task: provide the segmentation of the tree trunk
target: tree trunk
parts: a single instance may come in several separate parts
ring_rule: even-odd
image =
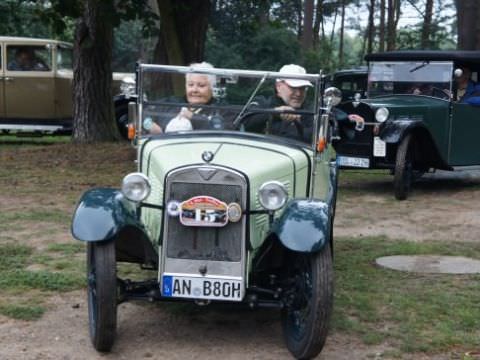
[[[75,32],[73,69],[74,73],[73,86],[73,141],[82,143],[118,140],[120,136],[115,123],[112,90],[112,71],[111,66],[113,35],[113,25],[110,18],[105,15],[113,13],[113,2],[93,0],[86,0],[83,14],[77,21]]]
[[[313,47],[317,49],[320,42],[320,31],[322,31],[322,39],[324,38],[323,19],[323,0],[318,0],[317,3],[315,11],[315,18],[313,28]]]
[[[424,20],[422,28],[421,49],[428,49],[430,46],[431,27],[432,23],[433,9],[433,0],[427,0],[425,7],[425,11]]]
[[[387,51],[390,51],[395,49],[396,43],[396,19],[395,15],[396,5],[396,0],[388,0],[387,23]]]
[[[385,0],[380,0],[380,16],[379,37],[379,51],[384,53],[385,49],[385,14],[386,10],[385,5]]]
[[[480,5],[477,0],[456,0],[455,2],[457,10],[457,19],[458,41],[457,47],[461,50],[480,50],[480,23],[477,21],[480,16]]]
[[[345,15],[345,0],[341,0],[341,25],[340,29],[339,50],[339,66],[342,67],[344,62],[344,35]]]
[[[314,0],[304,0],[304,19],[303,30],[301,38],[301,46],[304,51],[308,50],[312,48],[313,40],[313,18]]]
[[[210,9],[210,0],[183,0],[179,1],[167,0],[157,0],[160,16],[160,35],[154,51],[154,62],[159,64],[182,65],[187,65],[193,62],[199,62],[203,61],[204,55],[204,49]],[[159,74],[160,75],[155,77],[154,82],[159,85],[156,90],[159,94],[174,93],[180,96],[184,91],[184,82],[178,77],[172,85],[171,79]]]
[[[375,11],[375,0],[370,0],[369,12],[369,16],[367,34],[367,54],[371,54],[373,49],[373,43],[375,31],[374,17]]]

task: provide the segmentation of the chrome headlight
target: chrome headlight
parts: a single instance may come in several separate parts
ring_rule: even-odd
[[[376,109],[375,117],[376,121],[380,122],[381,123],[385,122],[388,119],[389,115],[389,111],[387,108],[383,107]]]
[[[284,206],[288,198],[288,193],[284,185],[277,181],[268,181],[261,186],[258,191],[258,196],[260,203],[265,209],[270,210],[278,210]]]
[[[121,83],[120,86],[120,90],[121,94],[128,98],[135,94],[135,81],[133,78],[129,77],[124,77],[126,78],[123,78]]]
[[[121,190],[124,196],[131,201],[138,202],[142,201],[149,196],[151,190],[151,186],[148,178],[144,174],[137,172],[131,173],[124,177],[122,184]]]

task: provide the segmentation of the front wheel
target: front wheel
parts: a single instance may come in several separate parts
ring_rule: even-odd
[[[332,256],[329,243],[320,252],[309,254],[297,253],[291,263],[290,278],[294,283],[291,295],[291,301],[282,312],[282,324],[287,347],[294,357],[298,359],[308,359],[314,357],[320,353],[326,341],[333,303],[333,273]]]
[[[113,345],[115,336],[117,319],[117,285],[116,270],[115,245],[113,241],[101,242],[88,243],[87,252],[87,281],[89,325],[89,331],[91,340],[93,345],[97,351],[104,352],[110,351]]]
[[[407,134],[404,138],[398,147],[396,156],[396,160],[394,174],[394,192],[396,200],[405,200],[407,197],[410,191],[413,180],[413,157],[412,138],[410,134]]]

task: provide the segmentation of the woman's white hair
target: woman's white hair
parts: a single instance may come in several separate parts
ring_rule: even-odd
[[[194,63],[190,64],[190,67],[194,69],[205,68],[209,69],[213,69],[214,67],[213,65],[207,62],[202,62],[200,63]],[[211,74],[200,74],[207,77],[209,83],[212,90],[212,91],[215,89],[216,85],[216,76]],[[187,73],[186,76],[186,80],[188,81],[190,76],[194,74],[195,73]]]

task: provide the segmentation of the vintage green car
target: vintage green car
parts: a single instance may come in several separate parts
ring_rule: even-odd
[[[72,44],[56,40],[0,36],[0,132],[5,133],[33,133],[37,134],[52,133],[64,133],[72,130],[72,97],[73,63]],[[120,132],[126,135],[125,119],[129,97],[133,88],[134,76],[128,73],[113,73],[113,90],[116,116]]]
[[[435,169],[450,170],[469,169],[480,166],[480,148],[478,138],[480,131],[480,92],[475,84],[480,70],[480,51],[396,51],[368,55],[365,59],[369,61],[368,82],[368,99],[360,99],[360,95],[352,101],[341,104],[339,108],[349,113],[361,114],[367,120],[365,130],[360,132],[344,126],[340,127],[335,146],[340,168],[390,169],[394,176],[394,187],[395,197],[400,200],[407,198],[413,181],[424,173]],[[473,97],[460,98],[461,88],[468,84],[467,94]]]
[[[332,88],[322,91],[320,74],[289,74],[273,72],[138,64],[138,103],[129,108],[136,135],[134,141],[138,154],[138,171],[125,176],[120,189],[96,188],[83,194],[74,213],[72,231],[74,238],[87,243],[88,306],[91,341],[98,351],[109,351],[113,345],[117,319],[117,304],[132,299],[143,299],[151,301],[188,301],[202,306],[223,302],[245,306],[279,308],[288,348],[296,358],[311,358],[320,352],[326,339],[333,301],[332,234],[336,198],[337,166],[329,139],[330,109],[340,100],[338,90]],[[309,81],[313,86],[307,97],[311,107],[288,112],[311,118],[313,126],[312,138],[305,142],[272,134],[247,132],[249,119],[268,123],[282,111],[255,105],[258,94],[273,94],[274,82],[280,79]],[[183,86],[185,75],[203,74],[214,80],[216,99],[205,104],[190,104],[179,98],[172,99],[165,90]],[[193,130],[149,134],[152,119],[171,118],[188,106],[197,118],[192,117]],[[156,277],[138,281],[117,278],[117,265],[123,262],[137,263],[144,269],[155,269]]]

